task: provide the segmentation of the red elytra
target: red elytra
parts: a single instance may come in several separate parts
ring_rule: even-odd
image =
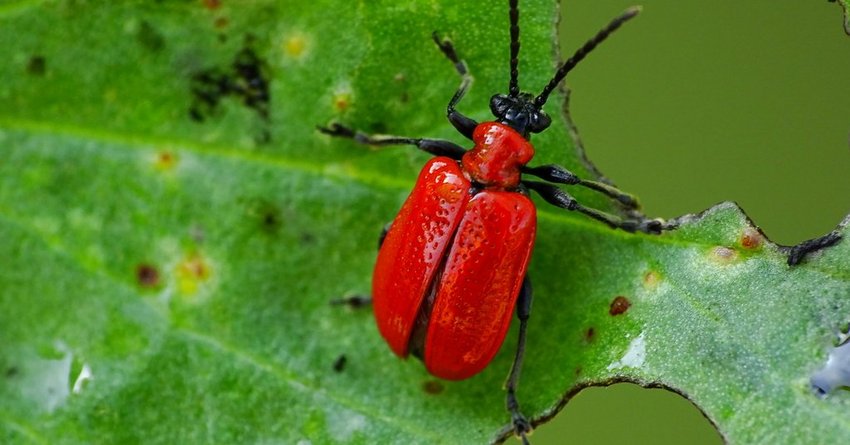
[[[464,62],[458,58],[452,45],[434,35],[434,41],[464,79],[447,106],[447,117],[454,127],[475,144],[469,151],[450,141],[434,139],[368,135],[336,123],[318,129],[323,133],[370,145],[412,145],[436,156],[424,166],[413,189],[382,240],[372,282],[374,312],[379,330],[395,354],[405,358],[412,354],[422,359],[429,373],[444,379],[461,380],[480,373],[493,359],[504,341],[514,311],[520,323],[516,353],[506,385],[506,406],[511,415],[514,433],[526,444],[531,425],[521,413],[516,395],[519,372],[523,360],[532,296],[530,280],[526,275],[536,233],[536,209],[528,195],[532,190],[554,206],[583,213],[610,226],[633,232],[659,233],[666,226],[639,215],[635,198],[605,183],[581,179],[558,165],[526,166],[535,154],[529,137],[548,128],[552,121],[542,109],[549,96],[572,68],[618,27],[638,13],[638,8],[632,8],[616,18],[564,62],[538,96],[519,91],[518,80],[519,29],[517,0],[509,0],[511,29],[511,74],[508,94],[495,94],[489,103],[496,121],[479,123],[455,110],[472,82]],[[612,197],[623,206],[628,219],[583,206],[554,184],[580,185]],[[360,296],[341,301],[360,306],[365,300]],[[522,174],[535,176],[547,182],[524,180]]]
[[[411,194],[394,220],[380,249],[373,277],[372,295],[375,315],[380,332],[396,354],[405,358],[412,348],[422,357],[429,372],[437,377],[454,380],[471,377],[485,368],[498,351],[505,337],[531,253],[536,231],[536,209],[528,197],[515,191],[504,191],[519,185],[520,167],[529,161],[534,153],[531,144],[505,124],[492,122],[479,124],[474,133],[475,147],[464,155],[461,169],[455,160],[438,156],[425,165]],[[473,195],[471,191],[473,182],[487,187]],[[417,327],[424,331],[424,339],[412,335]],[[420,313],[431,314],[425,319],[418,319]]]

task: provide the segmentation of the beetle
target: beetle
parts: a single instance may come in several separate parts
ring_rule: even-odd
[[[636,198],[604,182],[584,180],[559,165],[527,166],[535,152],[529,138],[550,126],[552,120],[542,109],[550,94],[582,59],[619,27],[639,13],[639,7],[630,8],[610,22],[563,63],[538,96],[520,90],[518,82],[518,60],[520,47],[518,0],[509,0],[510,40],[510,78],[507,94],[494,94],[489,103],[495,120],[479,123],[455,109],[473,81],[465,62],[459,58],[451,42],[433,34],[433,40],[461,77],[461,83],[447,105],[447,118],[457,131],[475,143],[471,151],[447,140],[366,134],[335,122],[317,130],[333,137],[349,138],[363,145],[410,145],[436,156],[422,168],[414,188],[391,224],[381,234],[372,285],[372,305],[379,330],[394,353],[403,358],[413,355],[422,360],[429,373],[442,379],[459,380],[478,374],[492,361],[505,339],[513,311],[519,320],[518,344],[506,386],[506,404],[515,434],[525,443],[532,426],[522,414],[516,394],[532,300],[532,289],[527,270],[536,234],[536,209],[529,196],[533,190],[547,202],[563,209],[577,211],[606,224],[626,231],[657,234],[666,228],[663,221],[642,216]],[[625,218],[584,206],[554,184],[583,186],[604,194],[622,204]],[[358,296],[335,301],[355,306],[367,304],[370,299]],[[544,182],[524,179],[523,175],[535,176]]]

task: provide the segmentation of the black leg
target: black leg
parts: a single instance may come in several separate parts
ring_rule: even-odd
[[[444,140],[421,138],[415,138],[381,135],[383,136],[370,135],[357,131],[337,123],[333,123],[328,127],[316,127],[321,133],[336,137],[349,138],[361,144],[378,146],[391,145],[412,145],[424,151],[437,156],[445,156],[458,160],[462,157],[466,150],[462,147],[452,142]]]
[[[378,243],[378,248],[379,250],[382,246],[388,232],[392,224],[392,222],[388,222],[383,227],[379,236]]]
[[[463,135],[471,140],[473,132],[478,123],[474,120],[462,114],[455,109],[456,106],[464,96],[470,87],[473,79],[467,68],[466,63],[458,57],[452,43],[446,39],[441,39],[435,31],[432,36],[434,41],[446,57],[453,63],[456,70],[461,77],[461,83],[457,90],[450,100],[447,106],[447,117],[451,124]]]
[[[559,165],[552,165],[533,167],[523,167],[522,172],[528,174],[535,176],[550,182],[571,185],[579,185],[599,192],[614,199],[628,209],[633,210],[639,209],[640,205],[636,197],[606,183],[595,181],[582,179]]]
[[[626,219],[594,209],[586,207],[580,204],[571,196],[562,190],[553,185],[531,181],[521,181],[525,186],[536,192],[549,203],[567,210],[577,211],[606,224],[613,228],[618,228],[630,232],[642,232],[652,234],[659,234],[665,227],[663,221],[656,219],[651,219],[639,217]]]
[[[526,435],[532,431],[531,425],[521,412],[516,395],[517,388],[523,360],[526,341],[527,327],[527,322],[530,315],[532,300],[532,287],[529,279],[526,275],[516,305],[516,314],[520,322],[519,331],[518,343],[515,356],[508,379],[506,383],[506,406],[511,415],[514,432],[521,440],[524,445],[529,445]]]

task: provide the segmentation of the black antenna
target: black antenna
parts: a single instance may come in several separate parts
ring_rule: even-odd
[[[517,97],[520,92],[518,84],[518,57],[520,48],[518,18],[519,20],[518,0],[509,0],[510,22],[510,72],[509,97]]]
[[[580,48],[560,67],[551,81],[546,86],[540,94],[534,99],[534,105],[539,109],[544,105],[547,100],[549,95],[566,76],[568,72],[572,69],[582,60],[598,45],[602,42],[613,32],[630,19],[636,16],[641,10],[641,6],[636,6],[628,9],[619,16],[613,20]]]

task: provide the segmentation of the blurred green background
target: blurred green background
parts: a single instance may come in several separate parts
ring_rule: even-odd
[[[825,1],[794,2],[717,0],[709,3],[645,0],[643,12],[571,73],[567,83],[573,90],[571,110],[590,159],[619,186],[640,196],[647,214],[666,218],[700,211],[720,201],[735,200],[775,243],[792,245],[832,230],[850,210],[850,90],[844,85],[850,77],[850,38],[843,33],[841,8]],[[719,436],[691,403],[672,393],[622,384],[607,388],[592,388],[581,393],[550,423],[539,428],[532,437],[536,445],[571,443],[612,444],[722,443]],[[561,38],[562,53],[566,56],[623,9],[635,3],[623,1],[564,0],[562,7]]]

